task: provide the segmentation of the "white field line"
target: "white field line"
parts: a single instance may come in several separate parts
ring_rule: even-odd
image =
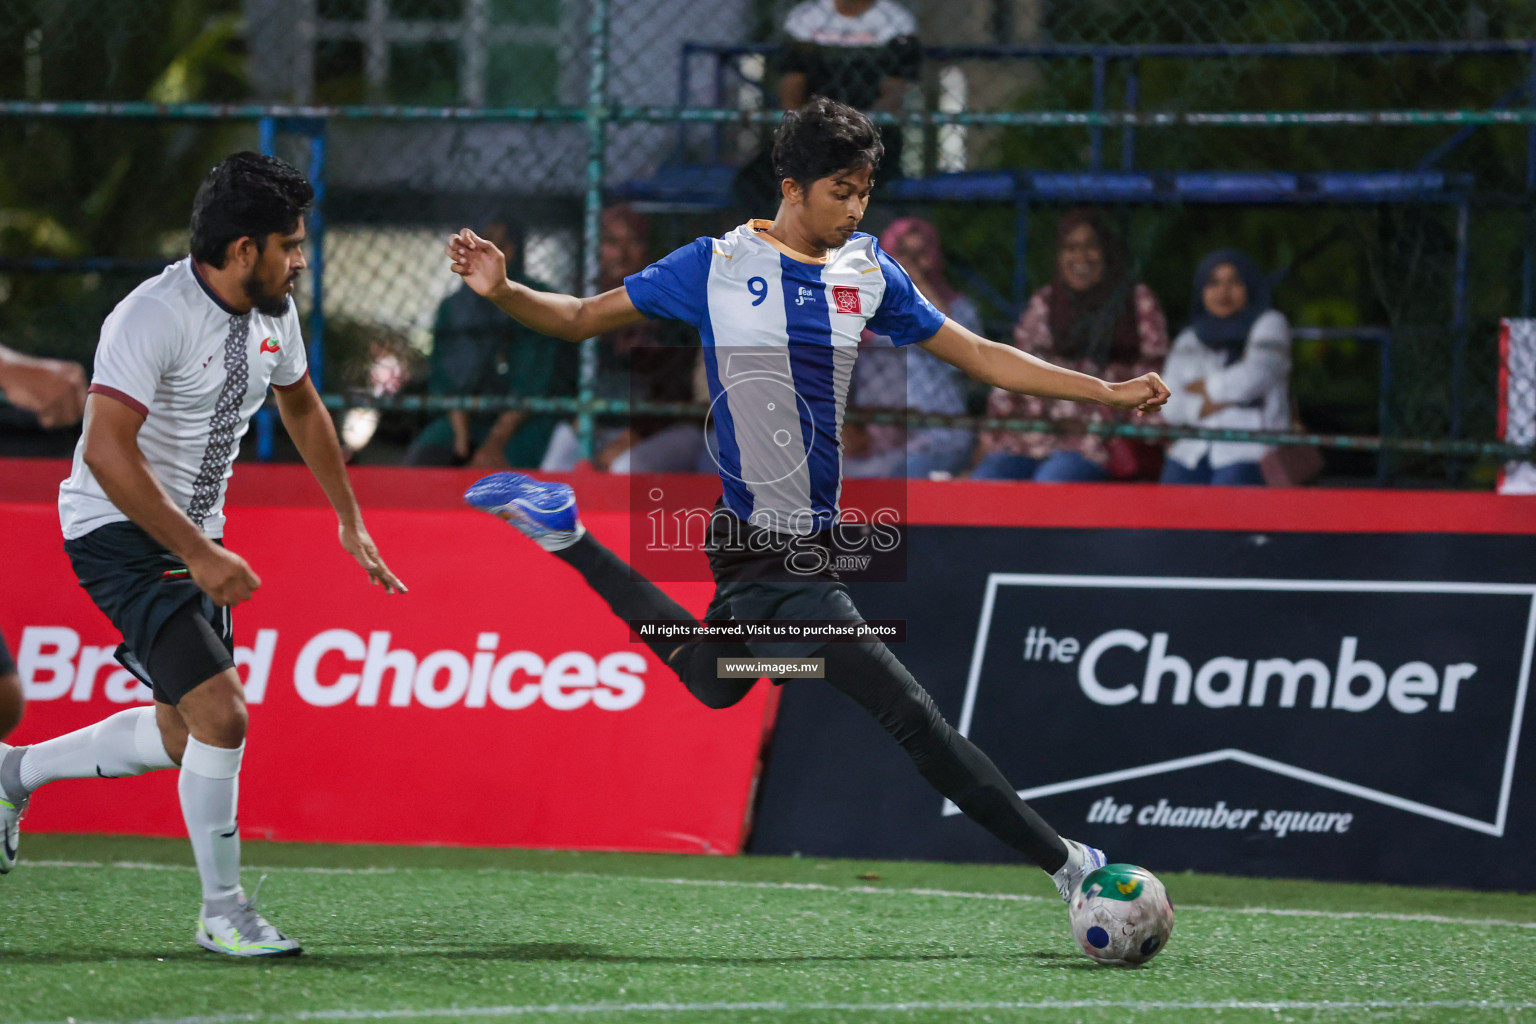
[[[195,865],[128,861],[113,861],[109,862],[54,860],[22,860],[19,867],[91,869],[111,869],[178,872],[196,870]],[[384,867],[362,868],[337,868],[290,866],[264,867],[245,865],[243,871],[255,873],[288,873],[334,875],[370,875],[393,874],[409,871],[428,872],[454,870],[445,868],[429,867],[402,868]]]
[[[489,867],[470,869],[431,867],[381,868],[273,867],[246,866],[245,871],[254,874],[379,875],[401,873],[443,873],[466,870],[481,874],[498,873],[577,878],[604,881],[680,886],[837,893],[861,895],[908,896],[1024,903],[1057,903],[1054,898],[1023,894],[973,892],[923,888],[883,888],[872,886],[842,886],[819,883],[722,880],[613,875],[591,872],[561,872]],[[1497,927],[1536,930],[1536,923],[1487,918],[1465,918],[1445,915],[1357,911],[1334,911],[1300,908],[1276,908],[1260,906],[1228,907],[1192,904],[1176,904],[1177,912],[1187,912],[1345,920],[1374,920],[1403,923],[1447,924],[1468,927]],[[23,862],[25,866],[40,868],[145,870],[153,871],[196,871],[192,865],[169,865],[128,861],[108,862],[43,860]]]
[[[614,1002],[367,1010],[329,1010],[160,1017],[111,1021],[79,1020],[72,1017],[28,1024],[247,1024],[266,1021],[277,1022],[405,1020],[444,1018],[499,1018],[601,1014],[753,1014],[978,1012],[983,1011],[1077,1011],[1097,1009],[1122,1012],[1244,1010],[1264,1012],[1306,1011],[1328,1013],[1443,1009],[1492,1011],[1502,1013],[1536,1010],[1536,1002],[1491,1000],[1367,1001],[1270,1001],[1044,1000],[1040,1001],[926,1001],[874,1003],[838,1002],[711,1002],[689,1003],[659,1002],[618,1003]]]
[[[623,876],[623,880],[687,886],[709,886],[898,895],[1013,902],[1038,902],[1056,904],[1055,898],[1021,894],[984,893],[921,888],[892,889],[869,886],[837,886],[815,883],[759,882]],[[1440,915],[1353,911],[1333,911],[1252,906],[1248,907],[1222,907],[1192,904],[1177,904],[1176,911],[1286,916],[1342,920],[1365,919],[1412,923],[1437,923],[1485,927],[1489,926],[1536,929],[1536,922],[1520,922],[1496,919],[1470,919]],[[563,876],[596,879],[621,877],[594,873],[562,872]]]

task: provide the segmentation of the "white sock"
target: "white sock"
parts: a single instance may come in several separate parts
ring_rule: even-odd
[[[578,520],[576,527],[570,536],[545,535],[534,539],[536,543],[547,551],[552,552],[562,550],[577,543],[587,532],[585,526]]]
[[[1067,859],[1061,868],[1052,876],[1059,886],[1070,880],[1071,874],[1080,868],[1085,858],[1086,854],[1081,844],[1061,836],[1063,842],[1067,849]]]
[[[240,843],[237,824],[238,778],[245,744],[233,749],[212,747],[189,736],[178,787],[183,813],[201,880],[205,903],[228,900],[240,893]]]
[[[175,766],[164,747],[153,707],[141,707],[123,711],[83,729],[28,747],[20,760],[19,784],[27,795],[44,783],[64,779],[100,777],[111,778],[134,776]]]

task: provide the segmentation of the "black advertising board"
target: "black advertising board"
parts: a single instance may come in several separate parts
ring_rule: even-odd
[[[907,619],[907,642],[892,646],[956,726],[989,753],[1024,796],[1063,833],[1155,869],[1530,889],[1536,836],[1536,760],[1528,697],[1536,628],[1536,537],[1521,535],[1274,533],[1186,530],[918,527],[911,529],[907,585],[856,585],[855,598],[866,618]],[[756,852],[1005,862],[1018,856],[944,804],[873,721],[822,683],[786,686],[751,848]]]

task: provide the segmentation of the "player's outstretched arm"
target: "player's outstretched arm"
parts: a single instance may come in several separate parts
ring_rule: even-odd
[[[639,322],[646,318],[635,307],[623,286],[589,298],[536,291],[507,278],[505,255],[493,244],[465,228],[450,238],[445,250],[452,263],[452,268],[477,293],[489,299],[510,316],[526,326],[543,334],[570,341],[579,341]]]
[[[1139,413],[1155,410],[1167,402],[1170,392],[1157,373],[1148,373],[1125,382],[1109,383],[1092,376],[1054,365],[1016,348],[987,340],[947,318],[939,331],[921,346],[980,381],[1006,390],[1048,398],[1093,402],[1121,409],[1134,409]]]
[[[114,398],[92,393],[85,404],[82,458],[112,503],[153,538],[185,562],[195,583],[219,606],[230,606],[249,599],[261,581],[242,557],[210,541],[162,489],[136,441],[145,415]]]
[[[371,583],[384,585],[386,593],[405,593],[407,589],[386,566],[364,525],[361,512],[349,482],[331,418],[309,377],[305,376],[296,386],[276,390],[277,405],[285,427],[303,459],[335,510],[339,521],[339,538],[343,547],[368,573]]]

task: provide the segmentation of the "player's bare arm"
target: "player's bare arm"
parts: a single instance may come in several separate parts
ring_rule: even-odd
[[[0,345],[0,392],[13,404],[36,414],[41,425],[48,429],[77,423],[82,416],[86,397],[86,378],[82,366],[78,362],[29,356]]]
[[[86,402],[82,457],[113,504],[152,537],[185,562],[195,583],[219,606],[231,606],[249,599],[262,582],[243,558],[208,539],[164,491],[138,445],[137,435],[146,417],[122,402],[100,394],[91,394]]]
[[[477,293],[489,299],[510,316],[527,327],[546,335],[570,341],[579,341],[639,322],[646,318],[635,308],[623,286],[589,298],[536,291],[507,278],[505,255],[494,245],[467,228],[451,237],[445,250],[452,262],[452,269]]]
[[[1157,373],[1148,373],[1128,381],[1113,383],[1047,362],[1016,348],[985,339],[947,318],[937,334],[922,344],[925,349],[962,370],[975,379],[1006,390],[1048,398],[1092,402],[1120,409],[1135,409],[1139,414],[1159,409],[1169,398],[1170,392]]]
[[[332,420],[308,376],[293,387],[275,390],[277,405],[286,430],[338,516],[340,545],[368,572],[371,583],[382,585],[387,593],[405,593],[407,589],[385,564],[364,525],[361,512],[347,476]]]

